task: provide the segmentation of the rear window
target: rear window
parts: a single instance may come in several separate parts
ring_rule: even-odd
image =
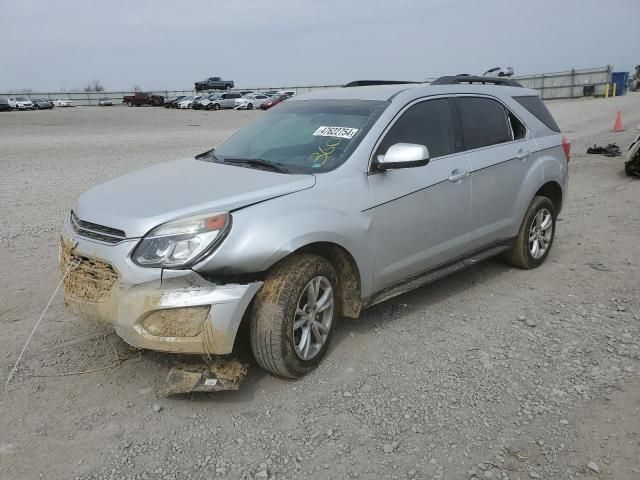
[[[512,141],[511,130],[510,126],[507,120],[507,112],[504,106],[500,103],[494,100],[488,98],[470,97],[458,97],[455,101],[459,116],[463,134],[465,150],[470,150]]]
[[[547,126],[552,131],[560,133],[561,131],[560,127],[559,127],[546,106],[538,96],[522,96],[520,97],[513,97],[518,103],[524,107],[539,120]]]

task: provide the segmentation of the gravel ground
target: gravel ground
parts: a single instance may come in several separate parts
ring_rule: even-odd
[[[368,310],[358,319],[339,323],[328,357],[317,370],[299,381],[278,380],[262,372],[250,358],[246,345],[239,345],[239,358],[251,363],[247,378],[239,391],[165,398],[157,394],[175,357],[149,352],[135,353],[102,326],[82,321],[66,312],[58,294],[31,343],[15,379],[0,396],[0,478],[160,479],[339,478],[640,479],[640,273],[638,256],[640,179],[625,178],[621,160],[583,153],[592,143],[628,146],[640,123],[640,94],[619,98],[551,102],[550,108],[573,143],[570,194],[559,220],[554,247],[545,265],[535,271],[519,271],[494,259]],[[56,286],[59,225],[78,194],[97,183],[144,166],[202,152],[257,115],[253,112],[204,112],[122,107],[77,109],[0,114],[0,329],[0,367],[6,378],[29,333]],[[616,111],[622,110],[626,132],[610,133]]]

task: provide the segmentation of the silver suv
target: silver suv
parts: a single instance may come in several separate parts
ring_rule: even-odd
[[[536,93],[509,80],[485,79],[482,85],[467,77],[444,77],[430,84],[394,84],[337,89],[297,96],[258,117],[215,149],[196,156],[146,168],[95,187],[82,194],[65,221],[60,251],[66,304],[74,312],[113,324],[117,334],[133,346],[168,352],[230,354],[241,322],[249,322],[251,348],[259,365],[278,376],[299,377],[317,365],[324,354],[340,316],[357,318],[364,309],[488,257],[502,253],[509,263],[527,270],[541,265],[549,253],[568,182],[569,143]]]

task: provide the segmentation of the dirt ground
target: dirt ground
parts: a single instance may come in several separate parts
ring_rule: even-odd
[[[240,359],[250,363],[247,378],[239,391],[165,398],[158,393],[176,356],[134,351],[103,327],[77,319],[65,310],[58,294],[32,340],[14,380],[0,395],[0,479],[84,479],[337,478],[640,479],[640,179],[625,178],[621,159],[585,154],[588,145],[615,142],[625,148],[640,131],[640,93],[621,98],[549,102],[550,109],[573,143],[570,192],[558,224],[556,241],[547,262],[535,271],[519,271],[494,259],[368,310],[357,320],[341,321],[326,360],[312,373],[299,381],[278,380],[260,371],[241,344]],[[80,193],[93,185],[144,166],[205,151],[255,116],[256,112],[204,112],[117,107],[0,113],[0,370],[5,381],[25,341],[58,283],[58,238],[62,219]],[[616,111],[622,111],[626,132],[610,133]]]

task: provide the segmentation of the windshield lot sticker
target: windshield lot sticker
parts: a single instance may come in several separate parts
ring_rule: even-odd
[[[340,138],[332,138],[327,141],[325,145],[319,147],[318,151],[310,155],[310,159],[313,163],[312,168],[320,168],[330,159],[336,148],[343,140]]]
[[[312,134],[315,136],[320,136],[335,137],[347,139],[352,139],[359,129],[355,128],[341,127],[321,126]]]

